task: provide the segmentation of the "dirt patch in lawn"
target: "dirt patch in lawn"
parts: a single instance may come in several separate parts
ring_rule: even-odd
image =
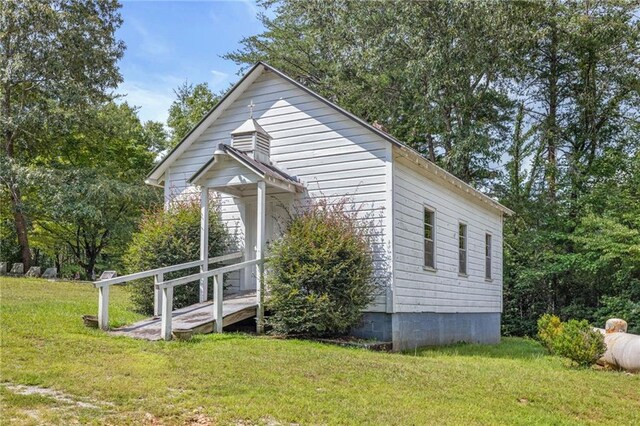
[[[36,386],[19,385],[9,384],[2,384],[3,387],[14,394],[23,395],[38,395],[48,397],[64,404],[71,405],[81,408],[94,409],[98,409],[102,407],[112,405],[111,403],[95,401],[93,400],[81,400],[57,390]]]

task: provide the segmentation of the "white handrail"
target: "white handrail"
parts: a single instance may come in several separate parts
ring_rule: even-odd
[[[213,316],[216,322],[216,331],[221,332],[223,323],[222,312],[223,312],[222,287],[223,274],[256,265],[262,265],[266,259],[256,259],[218,268],[213,270],[203,272],[187,276],[164,282],[156,282],[155,289],[161,291],[162,307],[160,311],[161,315],[161,338],[165,340],[171,340],[172,334],[173,291],[176,286],[182,285],[202,279],[207,279],[214,275],[214,293]]]
[[[252,260],[230,265],[207,271],[183,277],[182,277],[156,284],[156,288],[162,289],[171,287],[171,288],[189,283],[195,281],[217,275],[235,271],[264,262],[264,259],[259,259],[257,260]]]
[[[179,264],[150,270],[117,277],[105,280],[93,282],[93,284],[96,288],[118,284],[143,278],[152,277],[159,274],[163,274],[196,267],[200,266],[203,262],[200,260]],[[215,257],[207,259],[209,264],[218,262],[222,262],[227,260],[231,260],[243,257],[243,252],[237,252],[229,254]]]
[[[99,327],[104,330],[108,330],[108,318],[109,290],[111,285],[122,283],[148,277],[153,277],[156,285],[154,299],[154,315],[160,315],[160,305],[164,306],[163,301],[162,293],[165,293],[158,287],[158,283],[162,283],[164,274],[195,267],[202,265],[203,261],[196,261],[145,271],[105,280],[93,282],[93,285],[99,290],[98,311],[98,319]],[[241,258],[244,256],[243,252],[236,252],[230,254],[214,257],[208,259],[208,264]]]

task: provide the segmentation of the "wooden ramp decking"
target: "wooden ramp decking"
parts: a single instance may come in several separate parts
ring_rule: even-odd
[[[176,310],[172,312],[172,329],[186,329],[193,330],[194,334],[212,333],[216,322],[213,318],[213,301],[200,303]],[[223,326],[227,326],[238,322],[256,315],[257,303],[255,293],[246,293],[241,295],[229,296],[223,300]],[[112,330],[110,334],[149,340],[161,340],[161,319],[157,317],[145,319],[129,325]]]

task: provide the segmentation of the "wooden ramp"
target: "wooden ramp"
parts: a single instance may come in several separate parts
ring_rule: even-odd
[[[172,316],[172,329],[189,329],[196,333],[213,333],[215,322],[213,315],[213,302],[210,301],[193,305],[173,311]],[[226,297],[223,302],[223,326],[227,326],[252,317],[256,315],[257,303],[255,293]],[[112,330],[110,334],[149,340],[161,340],[161,318],[155,317],[142,320],[133,324]]]

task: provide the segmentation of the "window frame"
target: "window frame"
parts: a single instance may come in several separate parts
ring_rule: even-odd
[[[493,278],[492,272],[493,272],[492,264],[493,258],[492,254],[493,246],[493,239],[491,233],[487,232],[485,235],[485,280],[491,281]]]
[[[468,276],[468,224],[459,220],[458,225],[458,274],[462,276]],[[463,264],[463,256],[464,258],[464,269],[462,268]]]
[[[436,210],[428,205],[423,205],[422,217],[423,239],[422,237],[423,255],[423,269],[427,271],[435,272],[437,267],[436,260]],[[430,239],[432,251],[431,252],[431,265],[427,265],[427,241],[429,241],[426,236],[426,229],[427,225],[425,218],[427,213],[430,214],[431,220],[431,237]]]

